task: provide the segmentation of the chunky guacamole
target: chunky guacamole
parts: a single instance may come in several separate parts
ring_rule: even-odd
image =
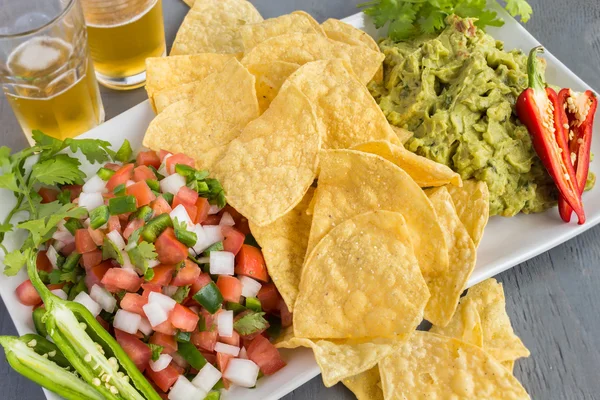
[[[521,51],[503,51],[503,44],[475,27],[472,20],[449,17],[448,26],[439,36],[424,36],[411,41],[395,42],[387,38],[379,44],[386,57],[384,64],[385,77],[383,83],[370,85],[371,92],[392,124],[413,131],[415,135],[404,144],[409,150],[450,167],[461,175],[463,179],[474,178],[487,182],[490,193],[490,215],[512,216],[520,212],[540,212],[555,204],[557,194],[553,183],[533,149],[528,131],[518,120],[514,111],[515,100],[527,85],[526,64],[527,56]]]

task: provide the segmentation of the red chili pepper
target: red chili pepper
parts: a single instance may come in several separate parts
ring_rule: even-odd
[[[596,96],[592,91],[588,90],[583,93],[577,93],[569,89],[562,89],[558,95],[559,103],[565,111],[569,120],[568,140],[571,160],[574,166],[576,175],[576,181],[579,187],[580,195],[584,191],[589,172],[590,154],[594,118],[598,103]],[[572,209],[563,197],[559,196],[559,213],[564,221],[569,222],[572,214]]]
[[[536,47],[530,52],[528,64],[529,87],[522,92],[517,101],[516,108],[520,120],[527,127],[532,139],[533,146],[566,203],[577,213],[579,225],[585,223],[585,216],[581,196],[577,182],[575,170],[571,161],[568,139],[568,131],[563,127],[569,122],[565,111],[558,99],[558,95],[553,89],[546,86],[543,76],[540,71],[537,53],[543,52],[543,47]]]

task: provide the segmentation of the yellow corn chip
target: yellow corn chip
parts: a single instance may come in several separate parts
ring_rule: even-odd
[[[315,338],[355,338],[389,337],[412,332],[422,320],[423,310],[429,297],[429,292],[422,276],[412,248],[410,232],[401,214],[388,211],[374,211],[358,215],[341,223],[331,230],[316,246],[307,259],[303,268],[299,291],[293,316],[294,335],[298,337]]]
[[[403,128],[397,127],[393,125],[390,125],[392,129],[396,134],[398,138],[403,145],[405,143],[414,135],[413,132],[407,130]]]
[[[222,70],[205,78],[198,89],[198,95],[173,104],[154,118],[147,129],[143,144],[154,150],[164,149],[173,152],[182,152],[197,160],[199,167],[211,170],[214,161],[218,159],[229,143],[238,136],[247,123],[258,117],[258,106],[255,90],[255,79],[236,59],[232,59]]]
[[[251,222],[259,226],[268,225],[294,208],[302,199],[316,176],[320,146],[320,131],[314,110],[308,99],[294,86],[285,90],[281,90],[268,109],[262,116],[248,124],[239,137],[230,143],[228,151],[215,167],[214,174],[220,181],[226,193],[228,202]]]
[[[256,77],[256,91],[261,114],[267,109],[278,93],[281,87],[289,76],[297,70],[300,66],[296,64],[280,61],[276,61],[266,64],[252,64],[247,66],[248,70]]]
[[[345,379],[342,381],[345,386],[354,393],[358,400],[383,400],[383,392],[381,388],[381,377],[379,371],[379,367],[375,365],[375,367],[352,377]]]
[[[288,78],[283,87],[293,85],[299,88],[315,106],[317,115],[324,129],[323,148],[349,148],[366,141],[378,139],[399,142],[387,121],[383,113],[365,86],[359,82],[354,74],[348,70],[344,61],[337,59],[310,62],[302,66]]]
[[[182,23],[177,33],[170,55],[194,54],[203,53],[238,53],[244,50],[239,28],[246,24],[257,23],[263,20],[260,14],[250,2],[243,0],[196,0]]]
[[[462,341],[479,347],[483,347],[483,335],[481,321],[476,304],[469,299],[465,299],[461,303],[453,317],[452,321],[445,327],[441,327],[433,325],[430,332],[445,336],[456,338]]]
[[[486,183],[482,181],[468,180],[463,182],[463,187],[449,186],[447,188],[453,200],[458,215],[468,231],[475,245],[478,246],[483,236],[484,230],[489,218],[489,191]]]
[[[529,399],[527,392],[514,376],[489,354],[478,347],[452,338],[428,332],[416,331],[400,351],[384,359],[379,363],[384,399],[466,399],[511,400]]]
[[[504,367],[512,373],[514,372],[514,368],[515,362],[514,360],[510,361],[505,361],[501,363]]]
[[[335,40],[339,40],[331,36],[329,36],[337,32],[341,32],[349,37],[361,43],[365,46],[376,52],[380,52],[380,48],[374,39],[370,35],[365,32],[339,20],[335,19],[328,19],[321,25],[327,36]]]
[[[322,33],[322,31],[317,31],[313,26],[309,18],[301,14],[287,14],[274,18],[268,19],[258,23],[241,26],[240,31],[244,47],[244,51],[247,52],[260,43],[272,37],[293,33]]]
[[[195,81],[168,89],[166,89],[156,92],[153,98],[156,112],[160,113],[169,106],[182,100],[190,98],[196,94],[201,93],[200,91],[204,83],[201,81]]]
[[[311,15],[304,11],[300,10],[296,10],[291,13],[291,14],[304,16],[307,20],[308,19],[316,32],[324,36],[325,36],[325,32],[323,30],[321,26]]]
[[[269,63],[278,60],[302,65],[308,62],[319,60],[329,60],[339,58],[348,62],[361,83],[366,84],[371,80],[381,65],[385,55],[362,46],[353,46],[332,40],[320,34],[312,34],[294,33],[274,37],[264,41],[247,53],[241,61],[244,65]]]
[[[290,312],[293,312],[293,307],[298,294],[298,290],[312,219],[306,212],[314,192],[314,188],[310,187],[301,202],[292,210],[272,223],[263,227],[250,223],[250,228],[253,235],[260,246],[271,278],[282,296]]]
[[[460,175],[456,173],[446,166],[435,162],[406,150],[403,146],[383,141],[371,141],[354,147],[355,150],[376,154],[390,161],[406,171],[417,184],[422,187],[440,186],[450,184],[461,186],[462,182]]]

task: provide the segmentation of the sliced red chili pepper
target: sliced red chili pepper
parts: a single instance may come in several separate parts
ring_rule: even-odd
[[[516,106],[518,116],[522,123],[527,127],[532,139],[533,146],[545,167],[552,178],[561,195],[577,214],[580,224],[585,223],[585,216],[574,168],[571,162],[569,148],[567,139],[568,135],[564,127],[568,122],[567,116],[562,106],[558,101],[558,96],[552,88],[547,87],[539,67],[538,53],[543,51],[543,47],[537,47],[531,50],[528,63],[529,87],[519,96]]]

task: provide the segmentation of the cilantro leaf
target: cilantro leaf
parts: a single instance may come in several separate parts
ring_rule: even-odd
[[[15,276],[19,271],[25,264],[27,260],[27,256],[20,251],[22,250],[15,250],[5,255],[4,261],[5,267],[4,273],[8,276]]]
[[[182,303],[187,297],[189,293],[191,286],[189,285],[187,286],[183,286],[179,287],[173,295],[172,298],[178,303]]]
[[[266,314],[263,312],[258,313],[254,312],[250,312],[238,320],[234,322],[234,328],[239,334],[243,336],[252,334],[263,330],[269,327],[268,321],[262,317]]]
[[[50,159],[35,164],[32,169],[31,179],[47,185],[82,183],[85,175],[79,168],[81,162],[74,158],[64,154],[59,154]]]
[[[164,347],[159,345],[150,343],[148,345],[152,353],[151,359],[153,360],[151,361],[157,361],[159,358],[164,348]]]
[[[526,0],[506,0],[506,4],[505,9],[514,17],[520,16],[523,23],[527,23],[530,18],[533,11],[531,6],[527,2]]]
[[[11,172],[6,174],[0,175],[0,188],[7,189],[12,191],[16,193],[23,193],[22,189],[19,187],[15,174]]]
[[[73,204],[68,204],[63,206],[53,214],[49,216],[23,222],[18,224],[17,228],[28,230],[30,232],[32,239],[32,246],[37,247],[50,238],[52,234],[56,230],[58,222],[66,218],[75,218],[79,219],[85,216],[87,212],[85,209],[78,207],[73,208]]]
[[[9,147],[5,146],[1,146],[0,149],[0,168],[7,168],[10,164],[10,156],[11,150]]]
[[[54,269],[56,270],[51,271],[48,275],[49,280],[51,284],[57,284],[61,282],[61,276],[62,272],[58,269]]]
[[[123,143],[113,158],[117,161],[124,162],[122,163],[129,161],[131,158],[133,152],[130,143],[126,138]]]
[[[32,130],[32,136],[37,146],[43,147],[46,149],[40,155],[40,161],[46,160],[51,158],[57,153],[66,147],[64,142],[54,138],[46,135],[39,130]]]
[[[11,223],[7,222],[6,223],[0,224],[0,233],[4,233],[11,232],[13,228],[13,226]]]
[[[149,281],[153,279],[155,274],[154,270],[152,268],[148,268],[144,274],[144,279],[147,281]]]
[[[64,205],[70,203],[71,193],[71,191],[69,190],[63,190],[58,194],[57,199],[60,203]]]
[[[78,269],[73,269],[73,270],[66,272],[61,272],[60,277],[60,282],[64,282],[73,283],[77,282],[78,275]]]
[[[174,229],[177,240],[189,247],[194,246],[197,240],[197,236],[195,232],[191,232],[187,230],[187,226],[186,222],[180,222],[176,217],[173,221]]]
[[[110,148],[111,144],[107,141],[96,139],[73,139],[69,138],[64,141],[64,147],[69,147],[73,153],[80,151],[90,163],[102,163],[107,161],[115,154]]]
[[[145,241],[141,241],[137,246],[142,256],[147,259],[156,259],[158,255],[155,251],[155,245],[151,243]]]

